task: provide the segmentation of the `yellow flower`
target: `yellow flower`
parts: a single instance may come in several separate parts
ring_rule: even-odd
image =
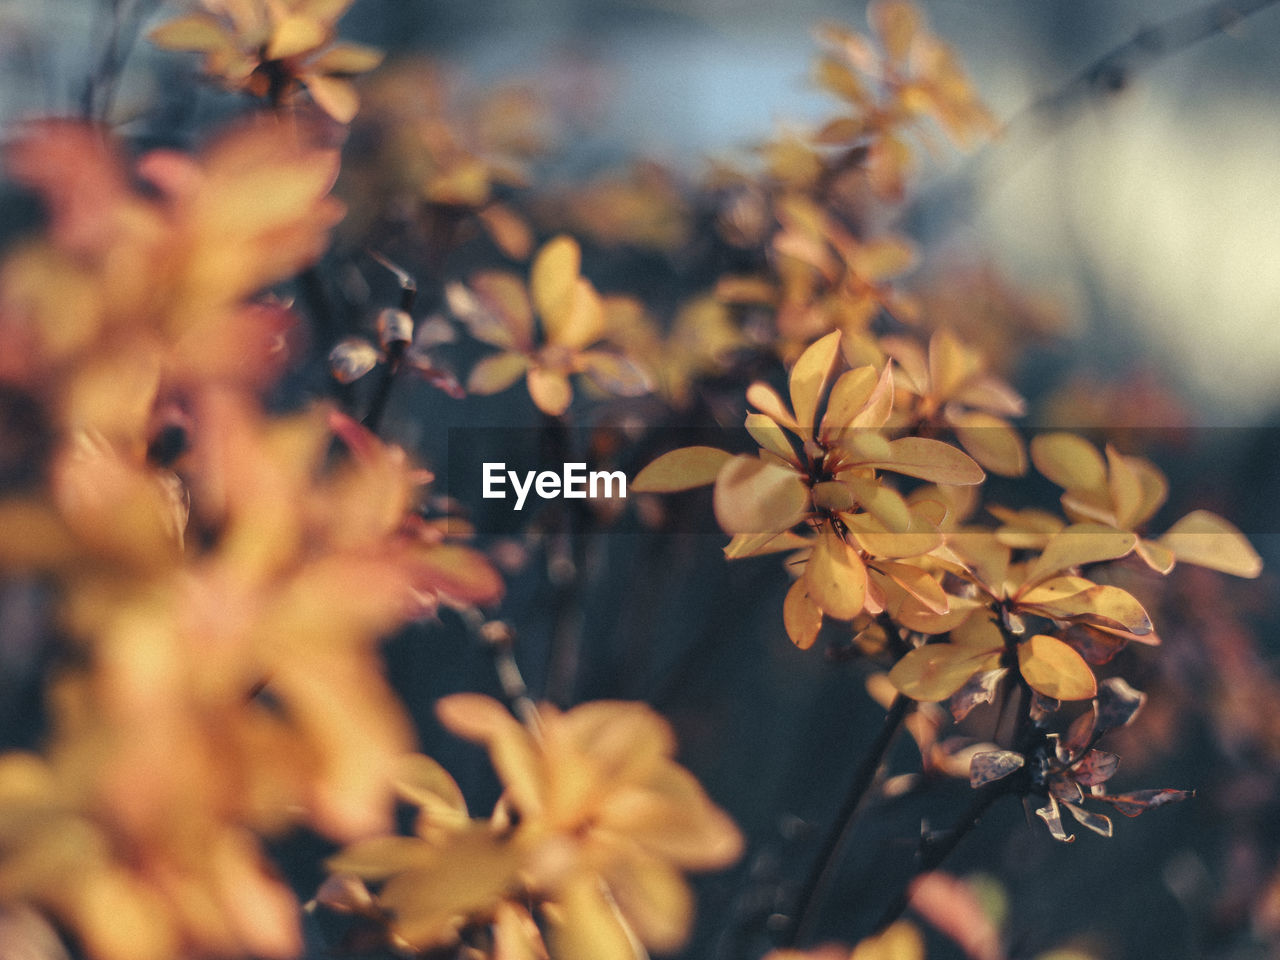
[[[58,427],[95,431],[140,456],[158,394],[182,395],[212,381],[258,390],[274,379],[282,366],[292,315],[280,305],[253,302],[251,298],[316,260],[327,245],[329,231],[343,208],[327,195],[337,171],[336,152],[311,148],[292,125],[273,122],[243,126],[212,143],[197,159],[169,151],[148,154],[137,172],[156,189],[147,196],[133,188],[129,172],[100,132],[83,125],[53,122],[32,126],[7,154],[11,175],[40,192],[52,211],[48,237],[18,248],[0,272],[0,337],[24,346],[24,363],[14,365],[14,381],[47,397]]]
[[[348,77],[374,69],[382,60],[382,52],[358,44],[334,43],[336,23],[354,0],[201,0],[204,10],[165,23],[150,34],[151,41],[161,48],[203,53],[205,72],[231,89],[242,89],[280,104],[305,88],[318,106],[340,123],[349,123],[359,108],[359,98]]]

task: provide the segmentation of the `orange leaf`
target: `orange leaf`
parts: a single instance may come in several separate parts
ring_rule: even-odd
[[[974,352],[963,344],[949,330],[943,329],[936,332],[930,339],[928,354],[929,379],[932,395],[941,398],[950,398],[978,370],[978,363]]]
[[[822,424],[822,440],[829,442],[838,436],[838,431],[850,427],[855,417],[864,407],[871,397],[879,378],[873,366],[864,366],[846,372],[837,378],[831,391]]]
[[[353,120],[359,108],[359,97],[354,86],[347,79],[308,73],[302,78],[314,102],[331,117],[339,123],[346,124]]]
[[[879,428],[884,426],[892,412],[894,397],[893,363],[886,363],[872,391],[861,408],[847,425],[851,429],[868,428]]]
[[[1008,423],[990,414],[979,412],[969,412],[949,417],[950,421],[962,446],[980,465],[992,472],[1005,476],[1019,476],[1025,473],[1027,464],[1025,450],[1021,437]]]
[[[726,463],[717,475],[713,499],[715,514],[722,528],[729,534],[782,532],[800,522],[804,517],[809,504],[809,490],[796,471],[773,460],[748,456],[737,456]]]
[[[580,271],[581,257],[580,248],[575,240],[565,235],[559,235],[546,243],[539,251],[531,268],[530,285],[534,306],[548,328],[548,339],[552,339],[550,330],[560,325],[570,312]]]
[[[1155,572],[1166,575],[1171,572],[1176,562],[1176,554],[1166,545],[1150,540],[1140,538],[1135,547],[1135,553]]]
[[[797,457],[783,429],[770,417],[764,414],[749,413],[745,420],[745,425],[749,433],[763,449],[792,464],[797,464]]]
[[[579,350],[599,341],[605,332],[606,318],[602,301],[595,289],[586,279],[578,278],[572,289],[567,310],[563,314],[553,315],[543,314],[544,326],[547,342],[575,350]]]
[[[1093,563],[1116,559],[1127,555],[1137,543],[1137,535],[1098,524],[1076,524],[1066,528],[1051,539],[1040,556],[1028,570],[1025,583],[1029,585],[1052,576],[1061,571]]]
[[[1023,677],[1032,688],[1045,696],[1060,700],[1081,700],[1095,697],[1097,690],[1096,680],[1088,665],[1076,651],[1058,639],[1038,633],[1018,647],[1019,665]]]
[[[936,579],[924,569],[908,564],[882,562],[877,562],[876,567],[929,610],[936,614],[947,614],[950,609],[950,599]]]
[[[819,403],[821,396],[829,381],[835,359],[838,354],[841,334],[836,331],[823,337],[810,346],[800,355],[792,369],[789,381],[790,396],[796,419],[805,438],[812,437]]]
[[[602,350],[587,350],[578,355],[581,369],[595,385],[606,392],[616,396],[633,397],[644,395],[653,389],[647,373],[628,358],[620,355]]]
[[[1037,469],[1045,476],[1059,486],[1074,493],[1083,493],[1092,497],[1108,498],[1109,492],[1107,486],[1107,469],[1102,457],[1091,443],[1073,434],[1065,433],[1049,433],[1035,437],[1031,443],[1031,458]]]
[[[364,73],[374,69],[381,63],[385,55],[381,50],[365,45],[345,42],[333,45],[323,53],[308,63],[308,70],[315,73],[349,75]]]
[[[947,643],[922,646],[909,652],[890,670],[889,679],[900,692],[915,700],[923,702],[937,702],[945,699],[960,689],[978,671],[986,668],[990,661],[993,666],[999,655],[983,651],[974,651]]]
[[[1055,619],[1081,619],[1109,627],[1116,627],[1140,637],[1151,632],[1152,624],[1144,608],[1132,595],[1120,588],[1107,585],[1097,585],[1082,591],[1053,599],[1031,601],[1023,597],[1021,601],[1026,608]]]
[[[631,484],[632,491],[659,493],[676,492],[714,483],[720,470],[734,456],[720,449],[704,446],[695,446],[674,450],[662,455],[642,469]]]
[[[317,20],[306,15],[293,14],[286,17],[276,25],[266,52],[266,59],[279,60],[298,55],[315,49],[323,45],[329,38],[329,27]]]
[[[891,60],[902,61],[906,59],[915,38],[922,31],[923,25],[920,14],[912,3],[907,0],[876,0],[867,9],[868,19]]]
[[[233,38],[218,19],[208,14],[195,13],[166,22],[149,33],[147,38],[155,45],[165,49],[181,51],[208,52],[229,49],[233,46]]]
[[[983,482],[985,474],[974,460],[958,449],[940,441],[919,437],[905,437],[889,443],[889,454],[881,461],[873,462],[866,465],[885,469],[937,483],[963,485],[971,485]]]
[[[529,393],[535,404],[542,412],[551,416],[560,416],[567,410],[572,401],[572,389],[566,376],[556,372],[537,367],[528,370],[527,381]]]
[[[786,405],[777,391],[767,384],[762,382],[756,382],[749,386],[746,393],[747,402],[775,421],[798,433],[799,428],[795,417]]]
[[[529,364],[528,358],[520,353],[508,351],[492,355],[483,359],[472,369],[467,382],[467,392],[479,395],[491,395],[507,389],[525,374]]]
[[[845,64],[830,56],[824,56],[818,60],[815,72],[815,80],[818,85],[839,97],[855,105],[864,105],[867,101],[867,93],[861,82]]]
[[[861,506],[885,527],[886,531],[892,533],[904,533],[910,530],[913,518],[910,508],[900,494],[875,480],[865,479],[850,476],[842,481],[852,492]]]
[[[821,628],[823,617],[822,610],[809,598],[807,579],[801,578],[793,583],[784,600],[783,613],[785,627],[789,638],[799,649],[809,649],[815,641]]]
[[[833,531],[825,529],[815,544],[802,580],[806,582],[810,599],[824,612],[837,619],[849,620],[861,613],[865,603],[867,584],[867,573],[861,557]]]
[[[1242,533],[1225,519],[1207,511],[1197,510],[1185,516],[1173,525],[1157,542],[1173,551],[1179,561],[1196,565],[1245,578],[1256,578],[1262,570],[1262,560]]]
[[[470,289],[454,284],[447,285],[446,294],[451,309],[462,320],[473,337],[495,346],[526,351],[532,348],[533,313],[528,294],[523,283],[513,274],[496,271],[484,271],[472,277]]]

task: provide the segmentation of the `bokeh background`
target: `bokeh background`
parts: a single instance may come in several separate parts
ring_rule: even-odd
[[[1011,956],[1031,958],[1059,949],[1108,960],[1267,958],[1280,952],[1280,615],[1274,571],[1280,570],[1280,79],[1280,5],[1175,52],[1077,86],[1066,110],[1051,116],[1023,112],[1142,30],[1197,6],[1185,0],[922,0],[935,31],[956,46],[997,117],[1015,121],[1006,137],[967,156],[940,147],[901,213],[903,227],[924,246],[926,263],[995,263],[1015,286],[1051,303],[1064,328],[1038,342],[1008,373],[1030,401],[1029,423],[1123,429],[1170,473],[1175,494],[1162,519],[1202,506],[1226,514],[1250,536],[1269,566],[1260,581],[1244,584],[1179,571],[1160,609],[1165,647],[1126,652],[1123,667],[1151,697],[1150,707],[1122,744],[1121,788],[1195,787],[1196,800],[1117,825],[1116,837],[1057,845],[1018,808],[994,810],[948,866],[978,880],[1003,917]],[[725,564],[719,535],[651,533],[629,515],[612,531],[588,536],[571,585],[553,583],[538,562],[515,577],[503,613],[520,631],[518,655],[532,690],[564,703],[607,697],[649,700],[676,723],[684,760],[747,831],[751,848],[739,868],[701,881],[700,919],[688,960],[757,958],[770,942],[770,918],[801,878],[883,711],[863,691],[864,667],[791,648],[778,615],[787,583],[772,559]],[[342,32],[402,57],[444,62],[462,85],[522,79],[565,110],[561,149],[547,176],[569,183],[643,156],[693,180],[711,155],[730,155],[778,131],[812,122],[829,103],[808,81],[814,23],[827,18],[862,26],[863,4],[783,0],[357,0]],[[75,112],[104,45],[105,6],[86,0],[6,0],[0,6],[0,133],[30,114]],[[451,768],[482,810],[498,790],[480,754],[448,740],[433,723],[430,703],[455,689],[497,690],[489,655],[449,619],[398,638],[387,648],[390,673],[419,721],[425,749]],[[861,827],[828,908],[823,933],[849,942],[865,934],[908,865],[922,821],[945,826],[965,803],[965,784],[914,801],[878,801]],[[183,81],[192,64],[139,43],[131,52],[112,114],[125,133],[145,142],[179,141],[234,106]],[[426,390],[400,399],[390,426],[436,463],[446,458],[449,426],[537,423],[523,398],[482,401],[462,409]],[[0,713],[14,743],[34,737],[40,664],[2,639],[22,626],[0,630]],[[299,836],[280,847],[280,861],[303,894],[318,882],[319,842]],[[569,679],[557,675],[554,632],[565,603],[578,608],[581,644]],[[118,0],[128,16],[148,25],[170,15],[170,6]],[[919,762],[905,737],[890,760],[895,773]],[[311,926],[314,957],[329,956],[328,931]],[[707,515],[707,504],[691,498],[672,509]],[[29,213],[10,196],[10,226]],[[479,491],[450,490],[476,507]]]

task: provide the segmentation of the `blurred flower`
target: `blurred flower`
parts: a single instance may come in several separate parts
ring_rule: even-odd
[[[643,304],[631,297],[608,296],[603,299],[608,339],[655,377],[657,388],[674,406],[688,405],[697,378],[723,372],[728,366],[731,353],[746,346],[746,340],[742,332],[733,322],[726,306],[711,296],[698,296],[684,303],[678,310],[670,330],[664,333],[645,311]]]
[[[21,349],[22,362],[12,362],[3,373],[14,384],[40,395],[53,411],[57,427],[95,431],[139,457],[146,446],[154,407],[161,394],[178,399],[212,381],[260,390],[283,368],[292,315],[282,304],[249,299],[319,258],[342,207],[326,195],[338,168],[336,153],[310,147],[301,131],[288,123],[266,122],[240,127],[211,144],[198,159],[163,150],[146,155],[138,173],[154,187],[148,194],[133,189],[130,173],[99,130],[71,123],[34,124],[8,151],[9,168],[16,178],[39,191],[51,210],[49,238],[27,242],[8,257],[0,274],[0,339]]]
[[[877,0],[868,6],[867,16],[876,41],[837,25],[825,25],[818,35],[833,51],[818,62],[817,83],[847,103],[849,114],[832,120],[818,133],[817,140],[828,145],[866,141],[868,178],[879,194],[890,200],[901,200],[912,153],[902,134],[924,116],[934,119],[957,146],[968,147],[979,138],[996,132],[996,123],[978,97],[953,51],[929,32],[921,9],[907,0]]]
[[[927,352],[915,341],[902,337],[883,337],[878,344],[896,363],[895,394],[907,426],[929,433],[940,427],[953,430],[962,447],[984,468],[1005,476],[1018,476],[1026,471],[1026,451],[1022,439],[1006,418],[1025,413],[1025,401],[1006,384],[985,372],[982,355],[947,330],[939,329],[930,337]]]
[[[152,31],[149,39],[163,49],[203,53],[205,72],[231,89],[243,89],[274,104],[285,102],[301,89],[306,89],[318,106],[340,123],[349,123],[358,111],[360,100],[348,77],[373,70],[383,59],[381,51],[358,44],[334,42],[336,24],[354,0],[200,0],[204,10],[171,20]]]
[[[472,370],[467,382],[468,392],[485,395],[503,391],[523,376],[526,380],[531,398],[542,412],[552,417],[564,414],[573,399],[569,376],[585,372],[605,392],[625,396],[636,396],[649,390],[648,377],[625,357],[613,352],[590,348],[607,334],[603,304],[593,285],[580,275],[580,249],[574,239],[561,235],[545,243],[532,263],[528,288],[512,273],[488,272],[474,275],[469,288],[454,284],[448,291],[451,307],[476,339],[502,349],[500,353],[485,358]],[[542,336],[535,335],[535,308]]]
[[[438,701],[437,712],[447,729],[486,746],[506,790],[491,823],[469,820],[453,782],[430,761],[416,760],[418,788],[409,790],[422,809],[415,838],[383,838],[350,847],[331,862],[331,870],[385,883],[378,897],[379,906],[391,912],[394,938],[413,951],[450,944],[467,923],[496,922],[519,928],[522,918],[509,912],[523,890],[542,906],[551,954],[559,960],[630,960],[641,955],[631,937],[656,950],[670,951],[682,946],[692,921],[693,900],[682,872],[723,868],[738,858],[743,840],[731,821],[709,800],[695,779],[672,759],[674,741],[669,725],[644,704],[602,701],[584,704],[563,713],[543,704],[528,729],[517,723],[500,703],[477,694],[457,694]],[[525,943],[531,956],[538,950],[531,927]]]

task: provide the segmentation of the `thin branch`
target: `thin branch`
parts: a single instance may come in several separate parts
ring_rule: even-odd
[[[1016,149],[1029,150],[1062,125],[1076,112],[1097,97],[1114,95],[1128,86],[1136,74],[1158,62],[1199,42],[1230,30],[1244,20],[1276,4],[1279,0],[1216,0],[1207,4],[1140,29],[1125,41],[1084,66],[1059,87],[1033,100],[1007,120],[985,151],[975,157],[963,180],[970,184],[988,180],[993,168],[1011,162],[1010,155]],[[918,210],[937,206],[937,194],[931,190],[918,195],[913,205]],[[971,199],[955,208],[954,216],[967,216],[975,202]]]
[[[910,880],[881,916],[873,932],[881,932],[897,920],[910,904],[910,888],[917,878],[940,867],[961,842],[977,825],[981,818],[997,799],[1010,793],[1011,789],[1007,781],[997,781],[982,787],[971,804],[969,809],[953,828],[938,836],[922,836],[920,844],[918,862]]]
[[[82,100],[82,111],[85,119],[105,122],[110,114],[121,74],[138,36],[138,28],[146,12],[146,4],[141,0],[105,0],[109,10],[109,24],[93,70],[87,79]]]
[[[495,671],[504,695],[511,710],[536,737],[541,735],[541,719],[536,705],[531,697],[514,655],[515,633],[507,623],[499,620],[486,621],[481,613],[474,609],[467,609],[462,615],[470,633],[489,649],[494,658]]]
[[[822,846],[820,854],[797,898],[792,913],[793,923],[784,942],[789,946],[804,942],[812,933],[843,857],[857,820],[857,814],[896,735],[912,704],[911,699],[899,693],[891,705],[875,741],[855,774],[843,803]]]
[[[1071,110],[1098,93],[1110,94],[1125,89],[1135,73],[1157,61],[1191,46],[1200,41],[1229,30],[1247,17],[1275,4],[1278,0],[1217,0],[1212,3],[1177,15],[1139,30],[1129,39],[1084,67],[1058,89],[1038,98],[1006,122],[1002,131],[1002,138],[1009,138],[1021,129],[1058,123]]]
[[[390,399],[392,388],[408,346],[408,340],[396,339],[389,343],[384,343],[386,358],[379,371],[379,377],[371,403],[363,422],[372,431],[377,432]],[[416,280],[406,271],[378,252],[370,249],[367,253],[373,260],[393,274],[396,278],[401,290],[398,310],[405,314],[410,313],[415,305],[418,291]]]
[[[1025,768],[1013,775],[987,784],[980,788],[967,811],[951,829],[942,834],[922,835],[918,850],[916,867],[911,877],[881,916],[874,929],[878,933],[894,922],[909,907],[912,885],[917,878],[940,867],[964,839],[978,824],[984,814],[1000,797],[1025,792],[1027,773]],[[1031,714],[1034,693],[1026,680],[1015,670],[1017,698],[1015,727],[1011,739],[1012,749],[1024,755],[1029,752],[1037,735]],[[1018,638],[1002,615],[996,620],[1011,657],[1018,642]]]
[[[583,579],[589,572],[588,541],[594,517],[584,501],[564,501],[551,507],[551,525],[547,539],[547,575],[554,592],[552,602],[552,627],[545,690],[546,700],[562,705],[573,703],[582,654],[583,600]],[[570,462],[575,459],[573,430],[565,414],[557,417],[544,415],[542,437],[544,461],[551,464]]]

